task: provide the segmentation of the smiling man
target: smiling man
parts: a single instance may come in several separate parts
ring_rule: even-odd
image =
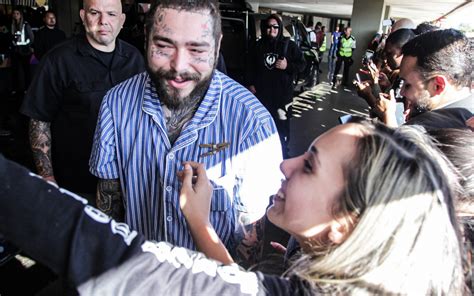
[[[474,97],[471,91],[473,64],[472,45],[468,38],[462,32],[452,29],[427,32],[416,37],[404,45],[402,49],[403,57],[400,68],[400,76],[404,81],[401,93],[406,99],[411,112],[407,124],[417,124],[432,128],[466,128],[466,120],[471,117],[474,110]]]
[[[85,0],[80,14],[86,34],[74,37],[48,52],[42,59],[36,74],[25,97],[21,112],[30,118],[30,140],[37,171],[43,178],[57,183],[61,186],[88,198],[94,204],[97,185],[97,179],[88,172],[88,161],[100,104],[103,97],[110,88],[145,69],[143,59],[138,50],[123,41],[116,39],[125,20],[120,0]]]
[[[101,210],[117,219],[124,220],[149,239],[168,242],[190,248],[195,246],[179,204],[179,194],[180,184],[177,175],[183,168],[183,161],[192,161],[204,163],[213,186],[210,221],[220,238],[233,254],[237,245],[248,233],[245,229],[264,214],[269,198],[279,186],[281,177],[278,169],[282,156],[276,127],[269,113],[249,91],[225,75],[215,69],[221,38],[221,24],[217,1],[168,0],[155,2],[150,9],[146,24],[147,46],[146,54],[147,71],[124,82],[110,91],[102,103],[90,164],[90,171],[100,178],[97,197],[97,205]]]

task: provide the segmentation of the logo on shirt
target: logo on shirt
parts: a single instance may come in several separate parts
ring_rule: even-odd
[[[274,69],[276,61],[277,61],[278,57],[278,55],[274,53],[266,53],[264,56],[264,63],[266,67],[270,70]]]

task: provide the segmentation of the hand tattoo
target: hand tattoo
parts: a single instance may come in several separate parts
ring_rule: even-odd
[[[100,179],[98,183],[96,202],[98,209],[110,216],[117,221],[123,222],[125,217],[125,212],[122,193],[119,180],[117,179],[110,180]]]
[[[29,125],[29,133],[30,143],[33,155],[34,160],[37,170],[38,174],[43,177],[54,177],[51,156],[51,134],[50,123],[37,120],[31,118]]]

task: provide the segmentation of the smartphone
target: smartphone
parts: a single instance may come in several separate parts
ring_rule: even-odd
[[[392,20],[390,19],[386,19],[382,21],[382,26],[392,26]]]
[[[368,65],[370,61],[372,61],[374,55],[374,51],[370,50],[366,50],[364,54],[362,62],[364,65]]]

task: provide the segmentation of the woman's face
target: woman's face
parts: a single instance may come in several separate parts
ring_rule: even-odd
[[[279,191],[273,198],[273,205],[266,211],[271,222],[285,230],[300,240],[311,238],[321,238],[321,234],[326,232],[335,220],[332,214],[332,210],[345,187],[345,182],[343,169],[353,158],[357,138],[362,134],[357,124],[346,124],[334,128],[317,138],[303,155],[283,161],[280,167],[285,177]]]
[[[20,21],[21,17],[21,15],[20,11],[16,10],[15,9],[12,13],[12,17],[16,22]]]

